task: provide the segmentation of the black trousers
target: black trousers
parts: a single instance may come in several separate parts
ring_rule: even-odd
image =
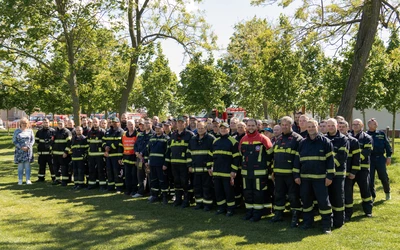
[[[119,157],[107,157],[106,160],[107,171],[108,181],[108,191],[113,191],[116,187],[117,191],[122,191],[123,185],[123,166],[118,163]]]
[[[53,155],[53,171],[55,175],[55,180],[57,181],[61,181],[61,166],[64,165],[65,165],[65,161],[62,155]]]
[[[145,167],[143,162],[138,158],[136,160],[137,178],[137,183],[138,181],[137,188],[137,193],[143,195],[144,195],[145,190],[144,181],[146,176],[145,173]]]
[[[137,176],[136,159],[136,155],[132,154],[134,155],[124,155],[123,158],[124,167],[125,183],[125,193],[129,194],[133,194],[137,192],[138,186],[137,188],[138,181]]]
[[[264,209],[268,209],[271,210],[272,206],[272,201],[270,196],[268,196],[268,178],[266,175],[265,177],[255,178],[243,178],[243,190],[244,198],[246,209],[253,209],[253,217],[261,218]]]
[[[61,172],[61,177],[59,174],[59,179],[61,179],[62,186],[63,185],[67,185],[71,178],[71,174],[72,172],[70,164],[71,162],[71,156],[69,155],[65,158],[64,159],[62,155],[57,155],[56,160],[57,161],[57,165],[59,165],[59,168]],[[56,175],[56,180],[57,178],[57,173]]]
[[[215,177],[213,178],[214,184],[215,194],[217,205],[219,210],[226,210],[233,212],[235,207],[235,201],[234,188],[231,184],[230,181],[230,177]]]
[[[355,183],[357,183],[359,187],[362,200],[362,204],[363,210],[365,214],[371,214],[372,212],[373,203],[370,191],[369,184],[369,170],[365,169],[361,169],[361,170],[357,172],[355,179],[351,180],[346,177],[345,186],[345,213],[346,217],[351,218],[353,211],[353,188]]]
[[[333,225],[338,228],[342,226],[344,224],[345,210],[344,203],[345,199],[344,194],[345,178],[341,177],[335,177],[332,182],[333,183],[329,186],[328,187],[328,191],[329,197],[333,212]]]
[[[85,161],[81,160],[77,160],[79,161],[72,161],[73,170],[74,178],[74,182],[75,186],[82,186],[84,185],[85,169]]]
[[[88,158],[89,172],[89,183],[88,181],[89,187],[93,188],[96,184],[98,179],[99,183],[99,186],[105,188],[107,184],[106,179],[105,168],[105,164],[104,157],[102,156],[89,156]]]
[[[196,204],[203,204],[207,206],[211,206],[213,202],[213,193],[212,178],[209,174],[208,172],[201,172],[197,173],[194,173],[194,192]]]
[[[284,175],[276,174],[275,177],[274,201],[274,211],[285,211],[286,197],[287,197],[289,201],[291,209],[301,211],[300,192],[300,186],[295,183],[292,175]]]
[[[39,166],[38,177],[39,180],[45,180],[46,171],[47,165],[49,169],[51,174],[51,178],[54,179],[55,179],[55,175],[54,171],[52,155],[50,154],[40,154],[38,157],[38,162]]]
[[[151,189],[151,195],[154,196],[158,197],[161,191],[163,193],[168,193],[168,188],[167,183],[165,180],[167,179],[167,175],[164,170],[163,172],[162,166],[150,166],[150,179],[151,185],[150,183]]]
[[[375,172],[379,173],[378,174],[378,177],[380,180],[382,184],[385,193],[390,193],[390,188],[389,179],[386,166],[386,159],[387,158],[382,155],[378,155],[380,156],[372,156],[370,157],[371,161],[370,168],[370,189],[372,197],[374,198],[376,197],[375,182],[374,184],[375,178]]]
[[[189,179],[188,170],[186,164],[172,164],[172,172],[174,179],[174,183],[176,194],[178,196],[177,191],[180,195],[184,192],[188,192],[188,182],[189,184],[188,177]]]
[[[240,207],[241,203],[242,205],[243,197],[243,178],[241,173],[241,169],[237,169],[239,170],[237,171],[234,183],[235,201],[236,207]]]
[[[303,203],[303,220],[306,225],[310,225],[314,222],[313,203],[314,197],[310,194],[314,193],[316,199],[319,207],[319,211],[321,215],[322,227],[325,228],[331,228],[332,220],[331,216],[332,212],[331,205],[329,200],[328,189],[325,185],[325,179],[301,179],[300,192],[301,199]]]
[[[170,164],[168,167],[167,165],[167,169],[166,171],[167,175],[167,179],[166,181],[169,188],[169,194],[171,195],[175,195],[174,179],[172,171],[172,168]]]

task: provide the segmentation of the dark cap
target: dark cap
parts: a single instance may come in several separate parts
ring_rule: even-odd
[[[179,115],[176,120],[179,121],[185,121],[187,120],[183,117],[185,116]]]
[[[273,129],[271,128],[264,128],[264,132],[265,131],[272,133],[273,133]]]
[[[162,123],[164,124],[162,125],[167,126],[171,126],[171,122],[170,121],[166,121]]]
[[[162,128],[163,126],[163,124],[161,123],[157,123],[155,126],[155,128]]]
[[[120,121],[118,117],[115,117],[111,118],[111,121],[114,122],[118,122],[119,124]]]
[[[221,123],[219,127],[224,127],[229,128],[230,127],[228,123],[224,122],[222,123]]]

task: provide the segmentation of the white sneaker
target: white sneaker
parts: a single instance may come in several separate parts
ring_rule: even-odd
[[[31,185],[33,183],[29,180],[27,180],[26,183],[27,185]]]
[[[132,198],[139,198],[143,196],[144,195],[142,195],[138,193],[137,193],[133,195],[132,194]]]
[[[18,183],[18,185],[22,185],[23,181],[21,180],[19,180]]]

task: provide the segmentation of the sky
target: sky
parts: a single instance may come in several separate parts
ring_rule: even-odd
[[[269,21],[276,21],[281,13],[290,14],[294,11],[294,7],[290,7],[283,9],[282,7],[275,5],[261,6],[255,7],[250,5],[250,0],[204,0],[200,5],[194,4],[189,7],[193,9],[197,8],[201,10],[205,10],[206,14],[205,19],[212,27],[212,29],[218,38],[217,42],[217,46],[225,50],[229,42],[229,40],[234,31],[234,25],[240,22],[249,20],[256,16],[261,18],[265,18]],[[168,57],[171,69],[177,74],[182,71],[189,59],[183,55],[183,49],[173,41],[167,41],[162,42],[164,54]],[[220,57],[220,52],[214,52],[215,59],[216,58]]]

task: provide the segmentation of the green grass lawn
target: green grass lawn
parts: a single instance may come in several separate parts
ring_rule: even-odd
[[[361,209],[358,189],[355,190],[355,213],[352,221],[340,229],[334,230],[331,235],[321,235],[319,216],[313,229],[304,231],[289,228],[289,213],[285,222],[270,225],[268,216],[256,224],[241,219],[245,211],[240,209],[234,217],[216,216],[213,212],[195,211],[191,209],[180,209],[159,204],[148,204],[146,198],[134,199],[124,195],[103,193],[93,190],[72,191],[70,187],[53,186],[48,182],[17,186],[17,167],[13,162],[14,149],[10,137],[4,131],[0,133],[0,249],[161,249],[315,249],[400,249],[400,191],[400,153],[394,154],[393,165],[389,167],[389,172],[392,190],[392,200],[384,202],[384,194],[380,183],[375,183],[378,187],[378,195],[374,206],[372,218],[365,218]],[[36,179],[38,165],[34,163],[32,173],[32,180]],[[400,140],[396,147],[400,149]],[[51,179],[47,171],[47,180]]]

